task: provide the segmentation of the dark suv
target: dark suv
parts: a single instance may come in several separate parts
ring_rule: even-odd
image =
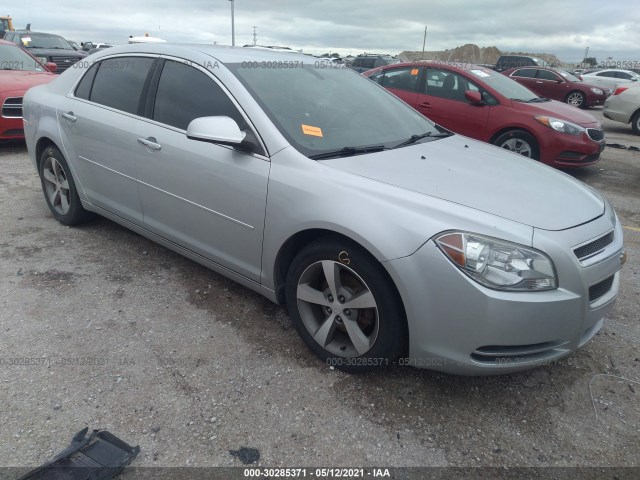
[[[496,64],[495,70],[501,72],[508,69],[519,67],[525,67],[529,66],[536,67],[549,67],[550,65],[544,60],[533,56],[515,55],[501,55]]]
[[[361,73],[377,67],[388,65],[393,63],[397,63],[397,60],[393,57],[389,55],[369,54],[365,54],[361,55],[358,55],[353,61],[349,67],[359,73]]]
[[[22,47],[44,64],[51,62],[55,63],[57,67],[56,73],[61,73],[78,61],[88,55],[84,52],[79,52],[73,49],[67,40],[60,36],[46,33],[34,32],[27,30],[19,30],[21,31],[5,32],[4,39]]]

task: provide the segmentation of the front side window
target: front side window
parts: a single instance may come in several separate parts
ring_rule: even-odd
[[[560,77],[554,73],[550,71],[546,70],[539,70],[538,73],[538,78],[542,79],[543,80],[548,80],[555,81],[560,80]]]
[[[189,123],[195,118],[211,116],[227,116],[233,118],[243,130],[246,122],[227,94],[210,78],[204,73],[191,66],[174,61],[165,61],[157,89],[154,109],[152,118],[157,121],[186,131]]]
[[[154,60],[153,58],[143,57],[118,57],[105,60],[101,62],[96,74],[91,91],[90,100],[109,107],[133,114],[138,114],[138,108],[146,79]]]
[[[412,92],[416,92],[419,75],[419,67],[405,67],[402,68],[386,70],[382,79],[382,87],[390,88]]]
[[[465,96],[466,90],[480,91],[479,87],[467,79],[463,76],[451,71],[427,68],[426,94],[432,96],[452,100],[460,101],[469,103]],[[438,78],[438,82],[429,79]]]

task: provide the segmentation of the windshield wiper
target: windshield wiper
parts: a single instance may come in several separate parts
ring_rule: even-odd
[[[339,157],[343,157],[356,155],[361,154],[378,152],[386,149],[385,145],[375,145],[371,146],[361,147],[356,147],[348,146],[341,149],[317,154],[309,156],[310,159],[318,160]]]
[[[417,134],[413,135],[407,140],[400,143],[393,147],[395,149],[399,148],[415,143],[420,140],[426,138],[444,138],[452,135],[453,134],[444,132],[440,133],[437,133],[427,132],[423,134]]]
[[[537,103],[550,101],[548,98],[544,97],[537,97],[528,101],[530,102],[528,103]]]

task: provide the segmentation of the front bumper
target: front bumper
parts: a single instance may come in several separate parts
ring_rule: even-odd
[[[401,363],[458,374],[483,375],[509,373],[549,363],[568,355],[591,339],[603,325],[604,318],[611,310],[618,293],[622,251],[622,230],[618,221],[614,229],[610,215],[606,214],[592,222],[569,230],[554,232],[535,230],[533,247],[551,255],[558,273],[559,289],[543,292],[507,292],[488,289],[480,285],[455,268],[431,240],[413,255],[385,263],[403,298],[409,326],[409,357]],[[614,241],[586,265],[582,265],[572,250],[576,247],[614,230]]]
[[[602,136],[596,140],[592,139],[589,134],[585,132],[577,136],[559,133],[547,135],[541,143],[540,150],[541,162],[558,167],[571,167],[592,165],[598,161],[602,152],[605,147],[605,139],[604,134],[601,128],[589,127],[593,134],[597,133]]]

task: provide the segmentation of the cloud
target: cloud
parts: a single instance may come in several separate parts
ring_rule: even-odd
[[[630,7],[628,0],[565,2],[542,0],[525,4],[506,0],[449,0],[445,2],[430,0],[407,0],[399,2],[384,0],[317,0],[313,3],[296,0],[275,0],[268,2],[253,0],[234,0],[236,45],[252,43],[253,26],[257,26],[258,43],[284,45],[317,53],[332,51],[357,54],[366,51],[397,53],[403,50],[421,50],[424,27],[428,25],[427,50],[441,50],[471,43],[481,46],[496,46],[502,50],[555,53],[561,59],[572,61],[581,59],[586,46],[590,46],[590,56],[636,60],[640,31],[636,27],[640,19],[640,9]],[[28,0],[12,5],[10,14],[19,28],[31,22],[33,30],[53,32],[77,41],[106,41],[125,44],[129,35],[141,35],[145,33],[178,42],[231,43],[230,1],[226,0],[184,0],[180,2],[161,0],[113,0],[90,5],[76,0],[60,0],[53,8],[48,0]]]

